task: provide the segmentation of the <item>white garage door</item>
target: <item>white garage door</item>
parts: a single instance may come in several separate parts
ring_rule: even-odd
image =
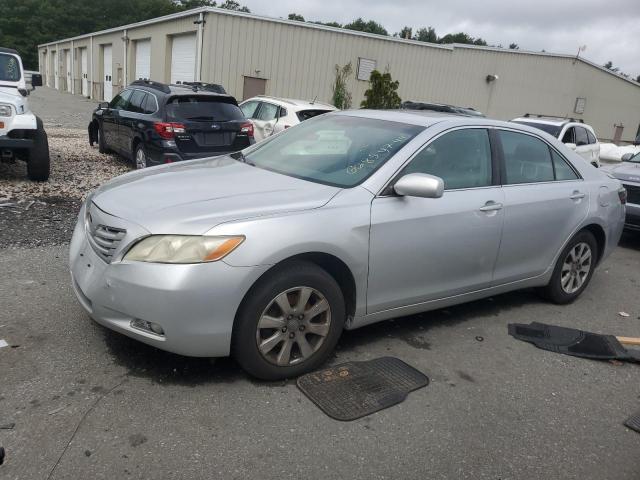
[[[140,40],[136,42],[135,51],[135,79],[150,79],[150,49],[151,47],[150,40]]]
[[[171,68],[171,83],[190,81],[194,81],[195,77],[196,49],[196,34],[188,34],[173,37],[172,45]]]
[[[113,96],[113,92],[112,73],[112,45],[105,45],[103,48],[103,72],[104,74],[103,79],[104,83],[103,100],[107,101],[111,101]]]

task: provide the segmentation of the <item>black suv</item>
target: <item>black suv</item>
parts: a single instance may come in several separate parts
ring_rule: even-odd
[[[254,143],[253,124],[244,116],[234,97],[227,94],[221,86],[196,82],[172,85],[146,80],[139,80],[132,83],[109,102],[102,102],[94,112],[88,128],[90,144],[98,143],[100,153],[105,153],[111,150],[133,161],[136,168],[236,152]]]

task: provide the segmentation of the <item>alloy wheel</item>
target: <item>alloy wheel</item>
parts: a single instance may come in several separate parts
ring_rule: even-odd
[[[331,317],[331,309],[329,303],[322,293],[312,287],[298,286],[282,292],[270,301],[267,307],[263,312],[257,324],[256,337],[259,352],[268,362],[280,366],[286,366],[298,364],[308,359],[321,347],[330,331]]]
[[[579,290],[583,285],[587,278],[591,269],[592,263],[592,253],[591,248],[586,242],[580,242],[573,247],[567,255],[563,263],[560,278],[562,288],[565,293],[572,294]]]

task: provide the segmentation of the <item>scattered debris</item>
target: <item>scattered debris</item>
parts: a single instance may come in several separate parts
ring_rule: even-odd
[[[11,423],[1,424],[0,425],[0,430],[11,430],[15,427],[15,423],[13,422],[9,422]]]
[[[639,433],[640,433],[640,411],[639,411],[627,419],[624,423],[624,425],[633,430]]]
[[[53,415],[65,409],[67,406],[65,405],[48,412],[48,415]]]
[[[618,315],[622,317],[628,317],[630,316],[627,312],[621,311],[619,313],[618,311]]]
[[[9,346],[9,345],[4,339],[0,339],[0,348]]]
[[[0,447],[0,464],[1,466],[4,462],[5,458],[5,451],[4,447]]]
[[[480,342],[484,341],[484,338],[481,336],[476,336],[475,339],[476,341]]]

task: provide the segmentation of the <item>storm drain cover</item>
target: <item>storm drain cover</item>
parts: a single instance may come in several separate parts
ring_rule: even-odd
[[[402,402],[410,392],[428,385],[430,378],[399,359],[391,357],[383,357],[369,361],[348,362],[326,369],[310,373],[298,378],[297,383],[300,390],[324,412],[329,416],[339,421],[351,421]]]
[[[627,419],[624,423],[624,425],[631,429],[635,430],[636,432],[640,433],[640,411],[637,412],[637,413]]]

